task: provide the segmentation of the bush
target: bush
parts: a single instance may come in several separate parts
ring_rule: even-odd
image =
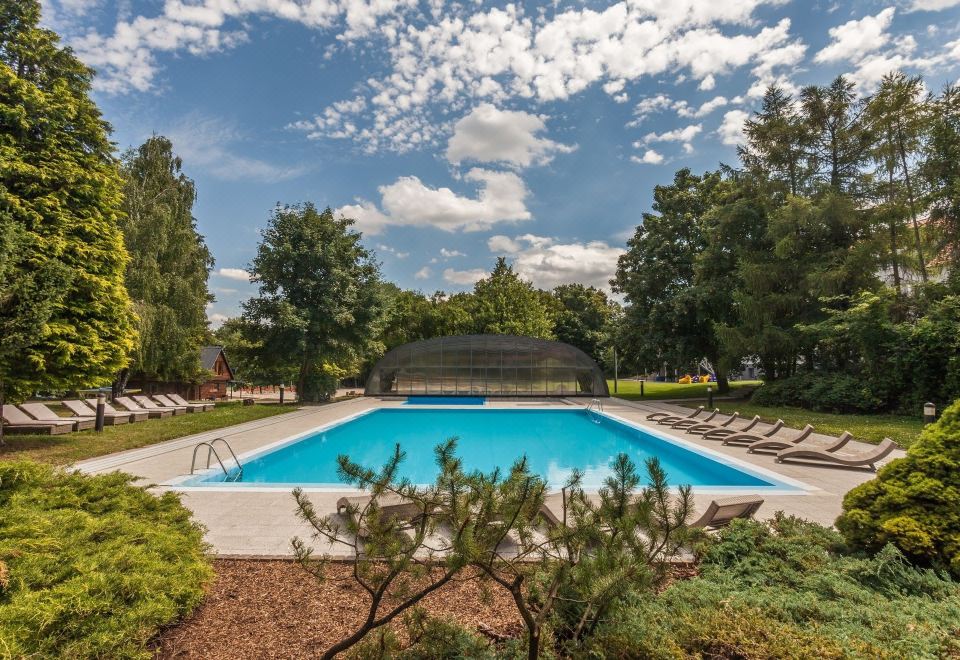
[[[842,413],[870,413],[882,411],[886,407],[883,399],[873,392],[873,385],[870,380],[841,373],[803,373],[791,377],[769,382],[756,390],[751,399],[753,403],[765,406],[794,406],[816,411]]]
[[[843,512],[836,525],[853,547],[873,552],[889,543],[896,545],[908,558],[920,564],[949,570],[955,577],[960,577],[960,399],[946,410],[939,422],[926,428],[908,450],[906,457],[893,461],[881,469],[876,478],[851,490],[844,499]]]
[[[189,520],[189,513],[172,493],[157,497],[129,484],[132,478],[118,473],[93,477],[60,471],[48,466],[24,461],[0,464],[0,578],[0,657],[88,658],[151,657],[145,645],[160,627],[185,615],[199,603],[212,572],[204,554],[201,529]]]
[[[640,594],[620,606],[590,640],[585,655],[598,658],[638,658],[731,657],[738,658],[945,657],[960,653],[960,585],[929,571],[912,568],[894,546],[886,546],[877,556],[867,559],[845,556],[843,537],[827,528],[780,515],[769,523],[737,521],[706,549],[698,578],[676,582],[655,598]]]

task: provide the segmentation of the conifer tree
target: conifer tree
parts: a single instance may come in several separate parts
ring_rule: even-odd
[[[476,331],[480,333],[507,334],[553,339],[553,322],[551,311],[537,289],[529,282],[522,279],[506,261],[504,257],[499,257],[489,277],[479,280],[475,286],[472,302]]]

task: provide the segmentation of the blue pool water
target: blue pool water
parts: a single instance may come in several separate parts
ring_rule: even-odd
[[[609,465],[618,453],[626,452],[642,471],[645,458],[658,456],[671,485],[734,487],[784,487],[777,481],[742,470],[609,418],[593,416],[582,410],[446,409],[393,408],[376,410],[260,455],[245,460],[240,485],[294,485],[343,487],[336,474],[337,456],[344,453],[361,465],[380,468],[398,442],[408,455],[399,472],[415,483],[431,483],[436,475],[433,448],[447,438],[458,436],[458,452],[467,470],[477,469],[489,471],[496,467],[506,468],[524,453],[529,458],[532,470],[546,479],[552,487],[561,487],[575,467],[584,471],[584,487],[595,490],[609,474]],[[223,485],[223,473],[197,476],[182,485]]]
[[[409,396],[403,405],[461,405],[481,406],[485,404],[485,397],[475,396]]]

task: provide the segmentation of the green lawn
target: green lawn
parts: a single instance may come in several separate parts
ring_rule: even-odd
[[[772,422],[782,418],[786,425],[795,428],[801,428],[806,424],[812,424],[817,432],[838,436],[844,431],[850,431],[856,438],[867,442],[878,443],[885,437],[890,437],[902,447],[906,448],[913,442],[923,427],[922,418],[883,414],[869,415],[843,414],[818,412],[789,407],[770,407],[755,405],[748,402],[726,401],[717,401],[715,407],[728,414],[737,411],[748,419],[758,414],[762,420]]]
[[[618,384],[618,393],[614,393],[614,380],[607,380],[611,395],[633,401],[693,398],[705,398],[707,394],[706,389],[709,384],[684,384],[648,381],[644,382],[644,396],[640,397],[640,382],[620,380]],[[760,385],[762,381],[739,381],[730,383],[732,396],[744,396],[748,394],[747,390],[752,390]],[[712,383],[713,392],[717,394],[717,384]]]
[[[176,438],[264,418],[296,409],[296,404],[260,403],[245,407],[237,402],[219,402],[213,411],[189,414],[112,427],[108,426],[100,435],[92,430],[55,436],[35,435],[5,435],[6,446],[0,446],[0,460],[29,459],[59,465],[63,465],[106,454],[140,447]]]

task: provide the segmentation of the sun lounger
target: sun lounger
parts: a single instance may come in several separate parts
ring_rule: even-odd
[[[132,397],[134,401],[144,408],[150,410],[154,410],[158,409],[171,411],[175,415],[187,414],[187,410],[185,406],[160,406],[148,397],[141,395],[133,395]]]
[[[702,424],[710,422],[719,414],[719,409],[714,409],[708,416],[700,420],[689,418],[681,418],[677,419],[672,422],[668,418],[664,420],[660,420],[657,424],[669,424],[671,428],[678,429],[684,429],[698,424]]]
[[[423,510],[420,504],[412,500],[390,493],[381,495],[376,502],[380,512],[380,520],[385,523],[392,521],[399,523],[399,531],[409,533],[410,528],[418,521],[423,514]],[[358,527],[358,537],[365,538],[371,533],[364,523],[358,519],[358,514],[372,501],[372,496],[341,497],[337,502],[337,514],[350,517]]]
[[[745,434],[751,431],[760,421],[759,416],[755,416],[748,425],[739,429],[727,428],[719,428],[708,431],[703,434],[704,439],[711,440],[721,440],[734,435]],[[765,432],[761,437],[770,437],[780,430],[784,424],[783,420],[778,420],[769,431]]]
[[[185,407],[187,412],[190,413],[205,412],[206,408],[201,404],[197,405],[193,404],[180,404],[173,401],[166,395],[153,395],[152,399],[160,406],[170,408]]]
[[[687,432],[696,435],[704,435],[712,431],[718,431],[721,429],[726,429],[737,420],[740,419],[740,413],[735,412],[725,421],[718,424],[697,424],[687,427]],[[740,430],[742,432],[752,429],[760,420],[760,415],[754,415],[752,421]]]
[[[205,411],[213,410],[216,404],[213,402],[190,402],[188,401],[178,394],[169,394],[165,396],[178,405],[190,405],[203,406]]]
[[[148,411],[140,409],[136,411],[122,410],[118,410],[108,401],[104,401],[105,413],[120,415],[128,415],[131,423],[149,420],[150,415]],[[97,399],[86,399],[86,404],[95,410],[97,405]]]
[[[173,410],[156,408],[152,409],[147,409],[141,406],[128,397],[115,397],[113,401],[123,408],[133,413],[148,413],[150,418],[157,418],[168,417],[174,414]]]
[[[16,433],[50,435],[64,434],[73,431],[75,426],[74,422],[66,419],[52,422],[41,422],[31,418],[21,410],[11,405],[4,405],[0,410],[0,423],[4,423],[4,433]]]
[[[95,403],[93,410],[84,402],[80,400],[66,400],[61,403],[76,416],[86,418],[92,417],[96,418],[96,414]],[[104,416],[104,425],[119,425],[131,422],[131,413],[107,413],[105,409]]]
[[[779,452],[776,457],[778,464],[787,461],[800,461],[837,467],[864,468],[874,471],[876,470],[876,463],[882,460],[899,447],[891,438],[885,438],[876,448],[856,454],[840,453],[818,449],[799,447],[787,449]]]
[[[735,519],[740,518],[747,519],[752,518],[764,501],[760,496],[749,495],[713,500],[700,518],[688,524],[689,528],[697,528],[709,531],[727,526]]]
[[[770,430],[762,434],[756,433],[736,433],[720,439],[722,439],[724,445],[748,446],[754,443],[767,438],[771,438],[785,426],[783,420],[779,420]]]
[[[774,438],[760,440],[752,444],[748,445],[748,453],[755,453],[759,450],[775,453],[783,450],[792,448],[804,441],[812,435],[813,427],[808,424],[801,433],[795,438],[791,440],[785,440]],[[824,451],[831,452],[837,451],[847,444],[854,437],[850,433],[845,431],[841,436],[829,444],[823,445],[811,446],[811,448]]]
[[[95,418],[88,417],[78,418],[65,418],[60,416],[45,405],[41,403],[24,403],[19,407],[30,416],[39,421],[46,422],[56,422],[63,421],[72,422],[74,426],[73,430],[79,431],[94,428],[95,424]]]
[[[686,416],[679,416],[674,412],[657,412],[647,415],[646,419],[649,421],[658,421],[667,417],[688,418],[696,418],[704,409],[703,405],[699,407]]]

